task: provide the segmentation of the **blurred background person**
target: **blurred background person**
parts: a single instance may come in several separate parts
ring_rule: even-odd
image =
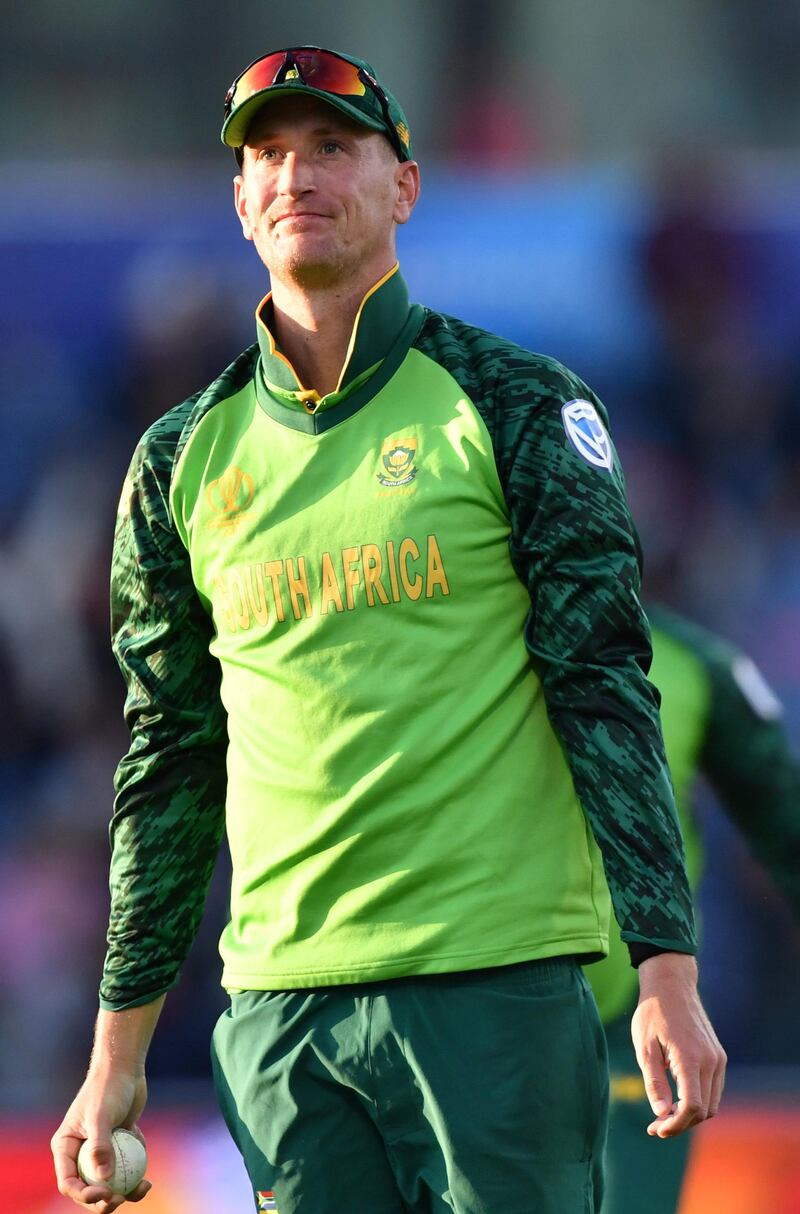
[[[786,896],[796,915],[800,918],[800,763],[785,736],[782,707],[752,660],[714,635],[663,607],[649,606],[654,656],[650,676],[662,694],[661,719],[686,849],[688,876],[696,889],[706,863],[703,839],[693,811],[693,796],[698,777],[705,776],[752,850]],[[602,1214],[635,1214],[644,1208],[651,1214],[673,1214],[679,1207],[681,1189],[693,1141],[687,1137],[666,1143],[663,1151],[641,1131],[648,1119],[649,1104],[636,1062],[628,1026],[630,1015],[637,1002],[637,981],[628,963],[627,951],[613,926],[609,957],[586,969],[607,1033],[611,1077],[606,1186]]]

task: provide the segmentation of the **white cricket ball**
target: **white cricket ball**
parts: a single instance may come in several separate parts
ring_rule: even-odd
[[[147,1158],[145,1146],[137,1136],[130,1131],[123,1128],[112,1130],[111,1138],[115,1159],[114,1171],[110,1178],[101,1180],[93,1174],[88,1141],[84,1141],[79,1150],[77,1161],[78,1174],[86,1184],[101,1184],[107,1186],[114,1194],[126,1196],[133,1191],[145,1176],[147,1164]]]

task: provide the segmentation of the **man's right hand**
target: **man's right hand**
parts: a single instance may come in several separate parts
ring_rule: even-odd
[[[111,1130],[121,1126],[131,1130],[144,1140],[136,1124],[146,1102],[147,1093],[144,1075],[133,1075],[116,1072],[95,1072],[91,1070],[51,1141],[59,1192],[80,1205],[89,1208],[99,1214],[110,1214],[126,1201],[137,1202],[145,1196],[152,1185],[144,1179],[128,1197],[113,1194],[106,1184],[99,1183],[87,1184],[78,1175],[77,1156],[84,1141],[89,1142],[92,1171],[100,1178],[111,1178],[114,1165],[114,1154],[111,1142]]]
[[[146,1104],[145,1058],[164,1000],[163,994],[149,1003],[118,1011],[101,1010],[96,1023],[94,1047],[87,1077],[51,1142],[59,1191],[80,1205],[100,1214],[110,1214],[125,1202],[142,1200],[152,1185],[144,1180],[127,1196],[114,1195],[106,1184],[86,1184],[78,1174],[77,1157],[84,1140],[90,1144],[91,1165],[99,1177],[110,1178],[113,1172],[112,1130],[121,1127],[132,1130],[144,1141],[136,1123]]]

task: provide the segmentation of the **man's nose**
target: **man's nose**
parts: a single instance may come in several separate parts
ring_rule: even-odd
[[[285,157],[281,166],[278,185],[280,193],[292,196],[297,196],[306,192],[313,187],[313,176],[310,164],[305,158],[294,152],[289,152]]]

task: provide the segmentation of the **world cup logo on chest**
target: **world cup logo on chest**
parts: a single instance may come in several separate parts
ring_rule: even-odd
[[[209,483],[205,495],[207,503],[213,513],[208,525],[214,528],[230,528],[236,525],[242,516],[251,506],[254,496],[254,485],[252,477],[237,466],[232,465],[219,477]]]

